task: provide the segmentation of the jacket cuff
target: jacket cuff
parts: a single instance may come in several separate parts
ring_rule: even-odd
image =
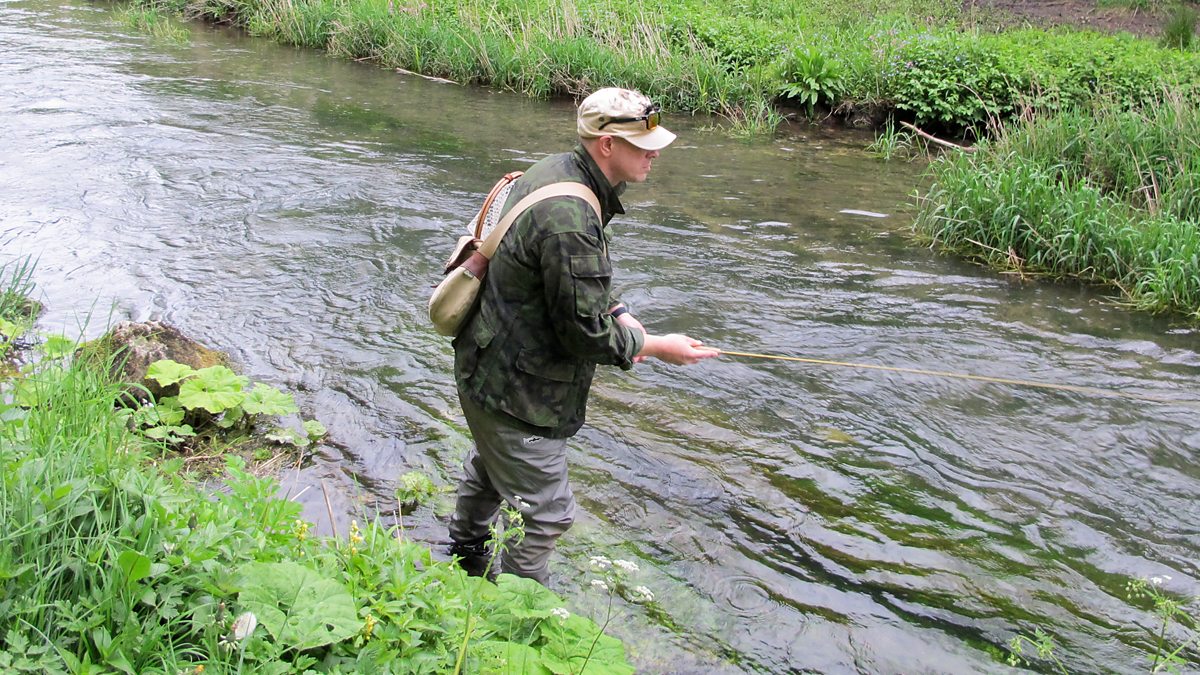
[[[619,365],[622,370],[630,370],[633,365],[633,359],[642,349],[644,345],[645,339],[644,333],[640,330],[614,323],[614,327],[624,330],[629,334],[628,344],[630,345],[630,350]]]

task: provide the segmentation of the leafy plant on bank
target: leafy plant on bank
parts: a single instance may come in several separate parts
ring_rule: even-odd
[[[1114,97],[1128,107],[1149,106],[1164,86],[1185,87],[1200,80],[1200,53],[1160,48],[1150,40],[1069,30],[976,31],[965,25],[960,3],[930,0],[891,3],[878,0],[846,0],[836,13],[815,0],[740,0],[719,6],[700,0],[687,0],[669,13],[615,0],[580,0],[574,3],[467,0],[305,0],[132,0],[132,5],[233,24],[286,43],[326,49],[335,54],[467,83],[482,84],[538,96],[577,95],[611,84],[640,89],[672,111],[724,114],[740,111],[760,132],[770,132],[779,119],[745,112],[772,105],[784,90],[813,113],[819,103],[841,111],[869,108],[900,113],[956,131],[975,130],[993,118],[1006,118],[1028,104],[1055,110],[1082,103],[1099,94]]]
[[[28,332],[41,308],[29,298],[33,289],[32,276],[34,264],[30,257],[22,257],[0,264],[0,360],[7,357],[21,336]]]
[[[914,223],[917,233],[938,246],[974,257],[997,267],[1109,285],[1134,307],[1152,311],[1173,311],[1200,319],[1200,162],[1192,146],[1200,135],[1200,114],[1183,96],[1165,95],[1162,106],[1134,113],[1115,103],[1070,110],[1053,117],[1032,117],[1009,127],[994,140],[979,144],[977,153],[946,156],[929,167],[935,181],[920,199],[920,210]]]
[[[224,432],[245,431],[263,416],[283,416],[300,412],[293,396],[263,383],[256,383],[250,389],[248,378],[238,375],[225,366],[217,365],[199,369],[167,359],[149,364],[147,376],[166,388],[178,384],[178,395],[161,397],[157,401],[141,406],[132,413],[133,423],[146,437],[176,446],[197,435],[197,428],[211,427]],[[325,435],[325,429],[318,421],[304,422],[305,435],[289,429],[279,429],[267,435],[268,440],[303,447]]]
[[[827,58],[823,52],[813,47],[793,50],[785,60],[782,66],[784,84],[781,90],[783,96],[804,105],[810,117],[814,115],[814,108],[817,103],[831,104],[836,103],[843,92],[842,74],[840,66],[837,61]]]
[[[241,457],[228,456],[223,487],[213,493],[183,478],[180,459],[153,464],[153,444],[132,430],[113,403],[124,387],[111,381],[108,368],[70,359],[71,349],[59,358],[41,358],[22,378],[0,380],[0,620],[0,668],[7,672],[53,673],[82,672],[159,673],[449,672],[457,665],[468,672],[562,672],[555,664],[580,662],[592,641],[616,647],[590,655],[597,672],[632,672],[618,641],[597,637],[600,628],[583,618],[559,622],[562,600],[535,582],[501,576],[496,585],[471,577],[374,522],[352,527],[349,540],[312,537],[297,503],[278,499],[275,481],[249,474]],[[215,395],[219,387],[209,383],[182,397],[207,411],[247,403]],[[17,387],[28,387],[30,404],[20,403]]]

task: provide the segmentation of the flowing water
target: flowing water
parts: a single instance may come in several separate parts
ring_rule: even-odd
[[[635,560],[657,597],[652,610],[621,604],[611,627],[646,673],[856,672],[901,673],[1004,671],[994,654],[1015,632],[1041,626],[1055,637],[1058,656],[1077,672],[1145,671],[1154,645],[1155,617],[1124,594],[1128,577],[1170,576],[1163,588],[1188,597],[1197,593],[1200,522],[1196,408],[911,375],[727,357],[686,369],[644,363],[631,372],[603,371],[596,382],[587,427],[569,444],[582,515],[555,558],[555,585],[577,612],[601,612],[604,605],[587,591],[587,558],[594,553]],[[161,319],[234,356],[248,376],[286,387],[332,434],[311,463],[282,475],[282,489],[328,532],[322,483],[339,521],[378,509],[392,519],[396,476],[418,469],[451,486],[468,444],[451,380],[451,350],[424,319],[424,301],[452,242],[497,176],[572,146],[572,106],[428,81],[194,24],[187,42],[162,41],[130,29],[103,3],[9,0],[0,5],[0,230],[4,259],[37,256],[36,281],[48,309],[41,328],[97,334],[111,321]],[[880,163],[863,152],[868,138],[798,127],[763,143],[735,141],[703,120],[671,119],[681,139],[657,161],[650,183],[630,187],[613,252],[622,295],[652,332],[683,332],[729,349],[1105,387],[1194,401],[1200,398],[1195,330],[1114,307],[1093,291],[1016,281],[932,253],[907,238],[918,166]],[[409,535],[439,546],[445,541],[446,501],[404,518]],[[886,213],[881,219],[839,213],[843,208]]]

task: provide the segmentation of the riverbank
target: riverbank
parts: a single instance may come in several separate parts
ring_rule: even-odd
[[[899,5],[871,0],[843,0],[838,13],[810,0],[778,0],[739,3],[736,13],[700,0],[687,0],[669,13],[609,0],[584,0],[575,4],[428,0],[375,0],[282,2],[278,0],[133,0],[133,7],[240,26],[254,35],[424,75],[521,92],[534,97],[576,96],[615,83],[644,91],[671,111],[722,115],[736,133],[761,134],[777,127],[790,109],[813,121],[834,117],[852,126],[886,129],[881,140],[905,146],[912,139],[892,140],[894,121],[909,121],[931,132],[987,141],[973,163],[935,162],[932,171],[936,187],[923,196],[918,231],[940,245],[972,257],[1030,272],[1115,286],[1134,307],[1155,311],[1200,312],[1189,280],[1197,277],[1196,265],[1163,249],[1177,250],[1176,237],[1191,242],[1191,227],[1157,225],[1156,197],[1146,209],[1105,216],[1103,225],[1071,225],[1074,233],[1032,250],[991,233],[1013,229],[1011,224],[995,224],[1001,210],[959,206],[968,192],[991,192],[990,179],[1012,186],[1012,195],[1041,193],[1047,208],[1025,216],[1037,231],[1065,227],[1062,211],[1115,213],[1098,202],[1088,204],[1091,177],[1063,183],[1058,176],[1035,177],[1000,158],[1008,139],[1033,132],[1023,120],[1059,115],[1068,120],[1102,101],[1110,110],[1153,111],[1166,97],[1193,106],[1200,97],[1200,55],[1193,42],[1197,14],[1187,5],[1161,13],[1162,28],[1155,39],[1062,27],[1023,28],[1014,12],[1031,11],[1020,2],[967,4],[942,0],[913,0]],[[1110,266],[1061,247],[1067,241],[1105,242],[1101,249],[1126,251]],[[1089,175],[1088,157],[1075,157],[1081,164],[1066,168],[1064,174]],[[1168,155],[1166,164],[1187,165],[1186,155]],[[1158,185],[1138,183],[1133,191],[1158,190]],[[1144,34],[1150,31],[1144,19],[1133,26]],[[1145,114],[1142,121],[1154,125],[1159,116]],[[1111,17],[1104,27],[1123,26]]]
[[[1056,111],[1104,94],[1130,105],[1144,105],[1166,86],[1194,95],[1200,76],[1200,55],[1193,51],[1162,48],[1153,40],[1066,29],[995,30],[1005,22],[994,13],[969,11],[948,0],[912,0],[901,4],[867,0],[843,0],[837,12],[812,0],[776,0],[738,3],[737,12],[700,0],[686,0],[669,12],[608,0],[583,0],[577,3],[392,0],[282,2],[278,0],[134,0],[133,6],[240,26],[254,35],[457,82],[513,90],[533,96],[576,96],[615,83],[642,90],[671,111],[722,115],[743,131],[772,130],[782,119],[781,108],[800,108],[813,120],[831,113],[855,126],[878,126],[891,115],[939,130],[979,136],[988,122],[1009,117],[1028,104]]]
[[[1200,160],[1194,149],[1200,137],[1200,118],[1194,105],[1180,95],[1166,95],[1160,106],[1133,111],[1113,102],[1104,102],[1046,117],[1031,117],[1007,127],[975,147],[975,152],[948,155],[932,164],[933,185],[922,197],[914,228],[934,245],[973,258],[1014,275],[1070,279],[1111,287],[1124,302],[1139,310],[1177,313],[1200,320]]]
[[[315,537],[296,502],[278,498],[275,480],[253,476],[240,458],[229,454],[219,490],[182,477],[185,459],[130,427],[130,411],[113,405],[125,387],[108,378],[109,368],[73,358],[65,337],[30,339],[29,364],[0,381],[0,571],[0,669],[7,673],[125,672],[156,673],[303,672],[310,668],[343,672],[498,672],[515,663],[562,672],[590,669],[632,674],[621,642],[603,634],[596,624],[563,608],[563,600],[535,582],[505,575],[494,584],[469,576],[450,563],[435,561],[429,550],[371,519],[351,525],[347,538]],[[32,336],[32,320],[6,309],[22,305],[11,290],[29,289],[29,265],[0,266],[0,307],[7,347],[15,333]],[[606,571],[610,593],[621,593],[624,579]]]

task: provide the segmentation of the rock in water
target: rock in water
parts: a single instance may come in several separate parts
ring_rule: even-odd
[[[103,360],[112,359],[111,373],[120,381],[133,385],[127,392],[129,396],[145,402],[150,395],[155,399],[178,394],[178,384],[165,387],[146,377],[148,366],[158,360],[169,359],[199,369],[215,365],[229,365],[228,355],[208,348],[187,337],[174,327],[157,321],[142,322],[121,322],[102,337],[81,347],[81,356]]]

